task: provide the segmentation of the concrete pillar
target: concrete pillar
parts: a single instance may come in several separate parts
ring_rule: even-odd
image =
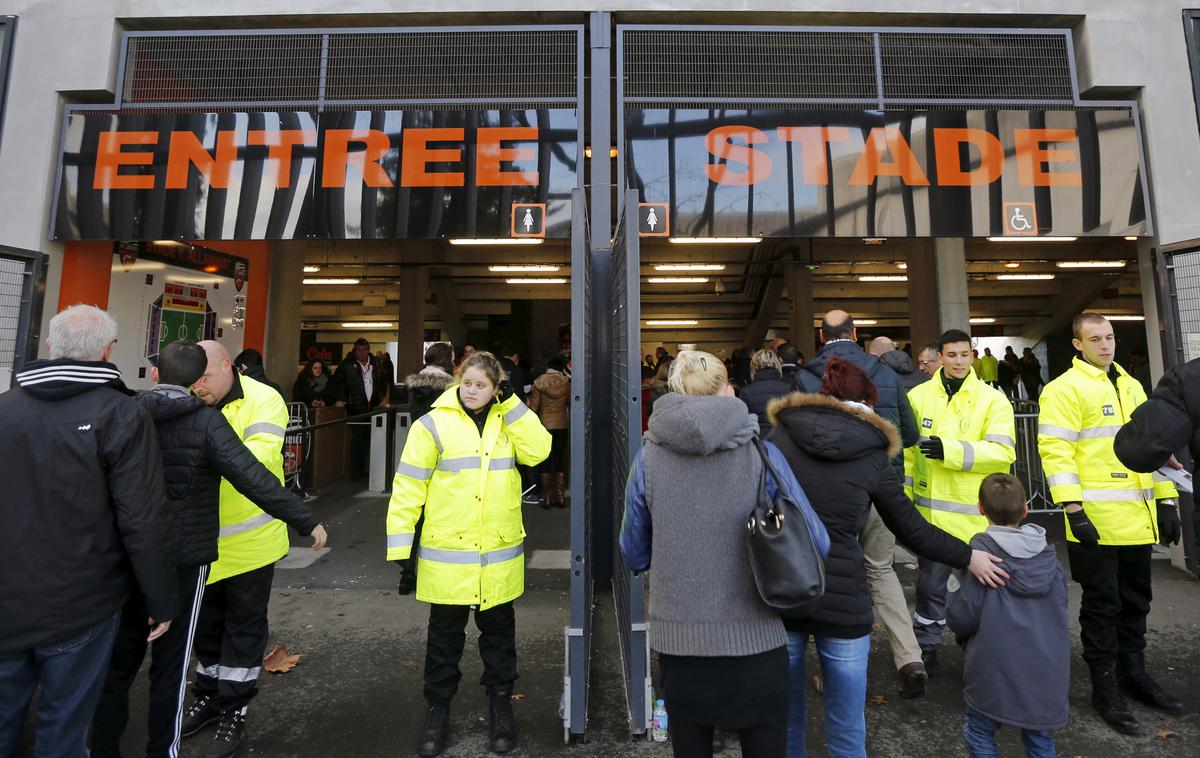
[[[400,296],[397,335],[397,377],[403,377],[420,370],[423,363],[423,348],[425,329],[425,303],[429,287],[429,267],[425,265],[403,265],[400,271]]]
[[[1162,328],[1157,297],[1158,281],[1154,265],[1153,255],[1156,243],[1155,239],[1140,238],[1137,244],[1138,252],[1138,267],[1145,320],[1146,337],[1152,382],[1152,386],[1156,385],[1166,368],[1163,350]]]
[[[283,389],[285,398],[291,400],[291,390],[297,371],[300,355],[300,330],[302,318],[303,267],[306,241],[277,241],[272,243],[268,268],[269,272],[267,318],[264,346],[264,367],[267,375]]]
[[[911,339],[915,347],[913,356],[922,344],[935,341],[944,330],[956,328],[969,332],[969,299],[964,240],[960,238],[937,238],[914,243],[908,248],[907,263]]]
[[[788,331],[789,341],[808,359],[816,354],[816,337],[813,325],[815,310],[813,287],[813,273],[806,265],[798,263],[785,264],[786,286],[788,297]]]

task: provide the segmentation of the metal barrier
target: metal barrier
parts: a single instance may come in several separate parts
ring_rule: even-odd
[[[1054,503],[1050,496],[1048,484],[1042,468],[1038,447],[1038,415],[1036,402],[1018,400],[1014,404],[1014,416],[1016,427],[1016,458],[1011,473],[1020,480],[1025,490],[1029,509],[1031,513],[1050,512],[1061,510]],[[1032,404],[1032,413],[1027,409]]]

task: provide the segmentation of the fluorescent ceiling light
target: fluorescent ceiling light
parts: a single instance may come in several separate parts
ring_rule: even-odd
[[[507,284],[519,285],[542,284],[565,284],[569,281],[565,278],[509,278],[505,280]]]
[[[515,245],[539,245],[545,242],[543,238],[454,238],[449,240],[450,245],[463,246],[492,246]]]
[[[897,269],[902,270],[908,270],[908,264],[903,261],[898,261],[894,264]]]
[[[726,238],[714,237],[672,237],[668,240],[674,244],[755,244],[761,241],[761,238],[755,237],[730,237]]]
[[[996,280],[1007,281],[1020,281],[1043,280],[1051,280],[1055,279],[1056,274],[1000,274],[996,276]]]
[[[303,268],[303,273],[318,273],[321,269],[321,267],[316,265],[304,265]]]
[[[986,239],[991,242],[1070,242],[1079,239],[1075,236],[990,236]]]
[[[1124,239],[1126,241],[1136,241],[1140,238],[1136,236],[1125,236]]]
[[[1091,260],[1087,261],[1056,261],[1057,268],[1072,269],[1114,268],[1124,268],[1128,263],[1123,260]]]
[[[1145,321],[1145,315],[1104,315],[1105,318],[1110,321]]]
[[[392,322],[344,322],[340,324],[344,328],[368,328],[387,329],[392,328],[396,325]]]
[[[874,319],[853,319],[854,325],[857,326],[870,326],[877,325],[878,321]]]
[[[725,264],[694,264],[681,263],[677,264],[657,264],[653,266],[656,271],[722,271],[726,268]]]
[[[528,265],[494,265],[488,266],[488,271],[500,273],[505,272],[509,273],[526,272],[556,272],[560,270],[560,266],[556,265],[540,264],[530,264]]]
[[[907,275],[861,275],[857,277],[860,282],[907,282],[908,279]]]
[[[650,277],[647,281],[652,284],[672,284],[705,283],[710,280],[706,277]]]
[[[866,237],[862,238],[862,243],[869,245],[878,245],[882,244],[887,241],[885,238],[871,237]]]
[[[997,319],[993,317],[973,317],[969,319],[969,324],[994,324]]]
[[[1016,269],[1020,267],[1020,262],[1014,261],[1008,261],[1003,263],[1004,268],[1012,269]]]
[[[158,245],[175,246],[184,246],[184,243],[178,241],[172,240],[155,240],[154,244]]]
[[[698,325],[698,320],[690,319],[677,319],[673,320],[648,320],[644,323],[648,326],[693,326]]]
[[[305,278],[301,282],[306,285],[356,285],[360,283],[359,278]]]

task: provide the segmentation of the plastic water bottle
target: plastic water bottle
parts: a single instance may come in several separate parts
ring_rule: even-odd
[[[668,716],[665,706],[664,700],[659,699],[655,701],[655,705],[652,716],[652,738],[654,742],[661,743],[665,743],[668,738]]]

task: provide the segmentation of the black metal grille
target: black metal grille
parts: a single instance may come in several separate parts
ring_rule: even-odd
[[[579,98],[579,29],[554,27],[513,30],[493,29],[443,31],[367,30],[360,32],[237,33],[129,35],[127,44],[121,103],[126,107],[172,104],[201,106],[262,105],[340,109],[352,103],[397,104],[518,104],[532,107],[548,104],[574,104]]]
[[[21,326],[22,300],[25,283],[27,266],[26,262],[5,257],[0,257],[0,372],[6,373],[14,368],[18,339]],[[7,388],[6,383],[0,390]]]
[[[773,99],[877,99],[873,37],[872,33],[711,30],[630,30],[623,33],[624,95],[628,102],[662,101],[680,97],[698,98],[710,103],[762,101]]]
[[[1200,250],[1193,250],[1170,255],[1168,271],[1171,296],[1175,307],[1180,345],[1176,346],[1182,353],[1182,361],[1189,361],[1200,357]]]
[[[1054,101],[1071,103],[1074,95],[1067,38],[1063,35],[1005,33],[989,34],[944,33],[888,33],[880,35],[884,96],[888,101],[958,99],[992,101]]]

